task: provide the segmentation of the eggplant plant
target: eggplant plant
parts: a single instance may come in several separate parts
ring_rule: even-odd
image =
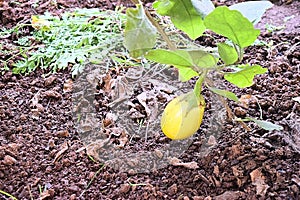
[[[161,126],[162,130],[166,136],[172,139],[184,139],[194,134],[200,127],[204,113],[205,101],[201,94],[202,89],[205,85],[212,92],[223,98],[238,102],[239,98],[233,92],[216,87],[208,77],[208,73],[215,72],[221,74],[224,79],[234,85],[240,88],[245,88],[251,86],[256,75],[267,73],[267,69],[257,64],[242,63],[244,50],[255,42],[260,33],[260,30],[254,28],[254,24],[258,22],[266,9],[270,8],[273,5],[268,1],[240,3],[229,7],[225,6],[215,7],[210,0],[158,0],[153,3],[153,7],[157,15],[168,17],[173,24],[178,30],[178,34],[186,34],[191,40],[195,40],[201,36],[208,30],[225,38],[224,42],[218,42],[213,51],[202,48],[177,48],[159,23],[142,4],[140,1],[132,0],[136,4],[136,8],[127,8],[126,13],[127,18],[124,36],[124,44],[133,58],[144,58],[162,64],[166,64],[175,67],[178,71],[180,80],[184,82],[193,78],[197,80],[193,90],[174,99],[168,104],[163,113],[161,121]],[[252,118],[240,119],[235,118],[226,102],[227,101],[223,101],[229,116],[234,120],[238,121],[247,129],[249,129],[243,121],[252,121],[261,127],[267,130],[281,130],[282,127],[269,122]],[[168,48],[164,49],[155,47],[157,40],[157,32],[167,44]]]

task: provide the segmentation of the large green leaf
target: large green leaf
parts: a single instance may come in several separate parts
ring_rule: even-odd
[[[259,30],[253,28],[253,24],[238,11],[234,10],[229,10],[226,6],[218,7],[208,15],[205,17],[204,22],[205,26],[209,29],[232,40],[233,42],[243,48],[251,45],[257,38],[260,32]]]
[[[266,11],[268,9],[272,7],[274,5],[269,1],[246,1],[248,2],[243,2],[235,4],[229,7],[232,10],[237,10],[243,14],[246,18],[254,24],[257,24],[261,19],[261,18]]]
[[[233,70],[234,68],[235,72],[230,72],[225,74],[224,77],[226,80],[239,87],[242,88],[248,87],[252,85],[253,84],[253,80],[255,76],[256,75],[265,73],[268,70],[265,68],[263,68],[259,65],[254,65],[252,66],[248,64],[244,65],[238,65],[237,67],[233,67]]]
[[[185,67],[176,65],[173,67],[176,67],[178,69],[179,73],[179,77],[182,82],[185,82],[189,80],[194,77],[200,75],[197,72],[192,69],[188,67]]]
[[[228,65],[235,63],[238,59],[238,54],[234,47],[231,46],[225,43],[219,43],[217,44],[218,48],[218,51],[221,58],[227,66]]]
[[[142,56],[144,53],[153,48],[156,42],[156,29],[151,23],[145,14],[144,10],[142,6],[138,4],[136,8],[128,8],[126,12],[127,20],[125,30],[125,39],[124,44],[126,48],[130,51],[131,56],[136,58]]]
[[[145,56],[147,59],[160,63],[164,64],[168,64],[176,66],[189,67],[195,67],[199,69],[199,70],[205,68],[211,68],[215,66],[217,64],[218,60],[212,55],[204,51],[198,50],[172,50],[156,49],[148,52]]]
[[[234,93],[229,91],[216,88],[212,87],[208,87],[208,89],[217,94],[227,98],[234,101],[238,102],[239,99],[238,98]]]
[[[181,30],[185,32],[191,39],[195,39],[202,35],[205,30],[205,27],[203,23],[202,16],[201,14],[197,12],[192,3],[191,0],[157,0],[157,1],[153,3],[153,7],[160,15],[169,16],[170,16],[171,20],[176,27]]]
[[[160,49],[156,49],[148,52],[145,56],[145,58],[162,64],[177,65],[185,67],[189,67],[193,66],[193,62],[187,51],[181,50],[175,50],[175,51]]]
[[[196,66],[201,69],[202,68],[211,68],[217,65],[218,59],[216,57],[209,53],[205,51],[199,50],[190,50],[188,52],[194,64],[194,66]]]

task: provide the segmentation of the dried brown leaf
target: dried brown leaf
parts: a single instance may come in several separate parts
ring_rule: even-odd
[[[265,196],[266,193],[269,187],[265,182],[265,178],[262,173],[261,171],[262,170],[258,168],[254,170],[250,173],[251,180],[252,182],[252,184],[256,186],[256,194],[258,195]]]
[[[67,79],[64,84],[63,87],[63,92],[65,93],[74,91],[73,90],[73,83],[72,79]]]
[[[68,147],[68,143],[66,140],[61,146],[61,150],[58,152],[57,153],[53,161],[54,164],[56,162],[63,156],[61,155],[67,151],[69,146]]]
[[[176,166],[180,166],[190,169],[198,169],[199,167],[197,163],[193,161],[191,162],[185,162],[187,163],[181,162],[181,160],[175,157],[171,157],[169,161],[171,165]]]
[[[56,79],[57,78],[53,75],[48,77],[47,77],[44,82],[45,87],[46,86],[50,86]]]

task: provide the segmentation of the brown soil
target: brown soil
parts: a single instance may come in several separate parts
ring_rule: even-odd
[[[281,25],[282,18],[294,15],[286,24],[285,29],[270,33],[263,30],[259,39],[270,45],[255,46],[248,48],[245,55],[245,62],[256,63],[269,69],[268,73],[257,77],[253,86],[243,90],[227,86],[240,97],[245,94],[250,94],[243,104],[229,103],[238,117],[252,116],[259,118],[260,110],[256,100],[261,107],[263,118],[282,126],[285,130],[268,132],[258,128],[255,124],[249,123],[252,131],[247,132],[239,125],[228,121],[223,124],[216,145],[203,154],[202,139],[207,133],[214,108],[209,92],[205,90],[204,94],[207,102],[205,118],[197,135],[187,150],[179,158],[184,165],[176,166],[179,162],[172,162],[167,166],[153,170],[147,173],[137,173],[133,171],[120,171],[108,165],[103,165],[90,159],[85,151],[81,136],[75,127],[72,108],[72,91],[68,86],[72,81],[69,69],[44,78],[42,69],[25,76],[8,72],[0,76],[0,190],[10,193],[19,199],[185,199],[217,199],[300,199],[300,103],[291,98],[300,97],[300,67],[299,2],[294,1],[290,4],[273,7],[259,25],[262,29],[267,22],[277,26]],[[39,1],[40,6],[32,8],[33,1],[14,2],[0,1],[0,20],[3,26],[10,28],[19,22],[28,23],[32,14],[41,14],[46,10],[58,15],[65,10],[77,7],[97,7],[105,9],[112,9],[122,1],[57,1],[57,4],[51,4],[52,1]],[[130,151],[144,149],[144,141],[136,139],[135,146],[126,147]],[[9,50],[15,36],[5,38],[6,45],[3,49]],[[169,142],[160,134],[152,142],[164,143]],[[97,106],[101,106],[104,100],[99,97]],[[10,199],[4,195],[0,192],[0,199]],[[7,59],[9,55],[0,55],[0,59]],[[204,38],[200,42],[210,42]],[[99,83],[98,92],[102,89]],[[141,88],[137,92],[141,92],[145,88]]]

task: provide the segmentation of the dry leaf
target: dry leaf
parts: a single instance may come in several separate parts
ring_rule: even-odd
[[[55,193],[54,189],[49,189],[44,191],[40,194],[40,198],[38,199],[42,200],[50,198],[48,197],[53,197]]]
[[[143,92],[137,96],[137,98],[141,105],[144,107],[148,117],[151,116],[151,110],[147,105],[147,103],[146,103],[149,97],[148,98],[148,94],[147,92]]]
[[[63,153],[67,151],[68,149],[68,143],[66,140],[61,146],[61,150],[57,153],[53,161],[53,163],[54,163],[60,159]]]
[[[64,84],[63,87],[63,91],[64,93],[68,92],[72,92],[73,88],[73,83],[72,79],[67,79]]]
[[[251,180],[252,182],[252,184],[256,186],[256,194],[258,195],[265,196],[266,193],[269,187],[265,182],[265,178],[262,173],[260,169],[258,168],[254,170],[250,173]]]
[[[69,134],[68,130],[64,130],[56,132],[56,134],[55,135],[59,137],[68,137],[69,135]]]
[[[11,156],[9,155],[5,155],[3,160],[3,164],[6,165],[12,165],[18,162],[17,161],[17,160]]]
[[[245,94],[247,95],[243,95],[239,98],[239,102],[242,107],[247,108],[249,107],[250,102],[255,101],[255,97],[249,94]]]
[[[193,161],[191,162],[185,162],[187,163],[181,162],[181,160],[175,157],[171,157],[169,161],[171,165],[176,166],[180,166],[185,167],[189,169],[198,169],[199,167],[197,163]]]
[[[214,197],[215,200],[236,200],[240,198],[243,193],[244,192],[236,191],[227,191],[222,194]]]
[[[34,107],[38,104],[40,97],[40,91],[38,91],[31,100],[31,105],[29,106]]]
[[[300,178],[297,176],[295,174],[291,180],[295,183],[300,187]]]
[[[111,78],[110,74],[106,74],[102,79],[102,80],[104,83],[104,91],[108,93],[111,92],[112,88],[113,81],[112,80],[112,76]]]
[[[62,98],[62,95],[59,93],[53,90],[50,90],[45,92],[42,94],[46,96],[45,97],[58,99]]]
[[[54,76],[50,76],[46,78],[44,82],[44,85],[47,86],[51,85],[56,79],[56,77]]]

